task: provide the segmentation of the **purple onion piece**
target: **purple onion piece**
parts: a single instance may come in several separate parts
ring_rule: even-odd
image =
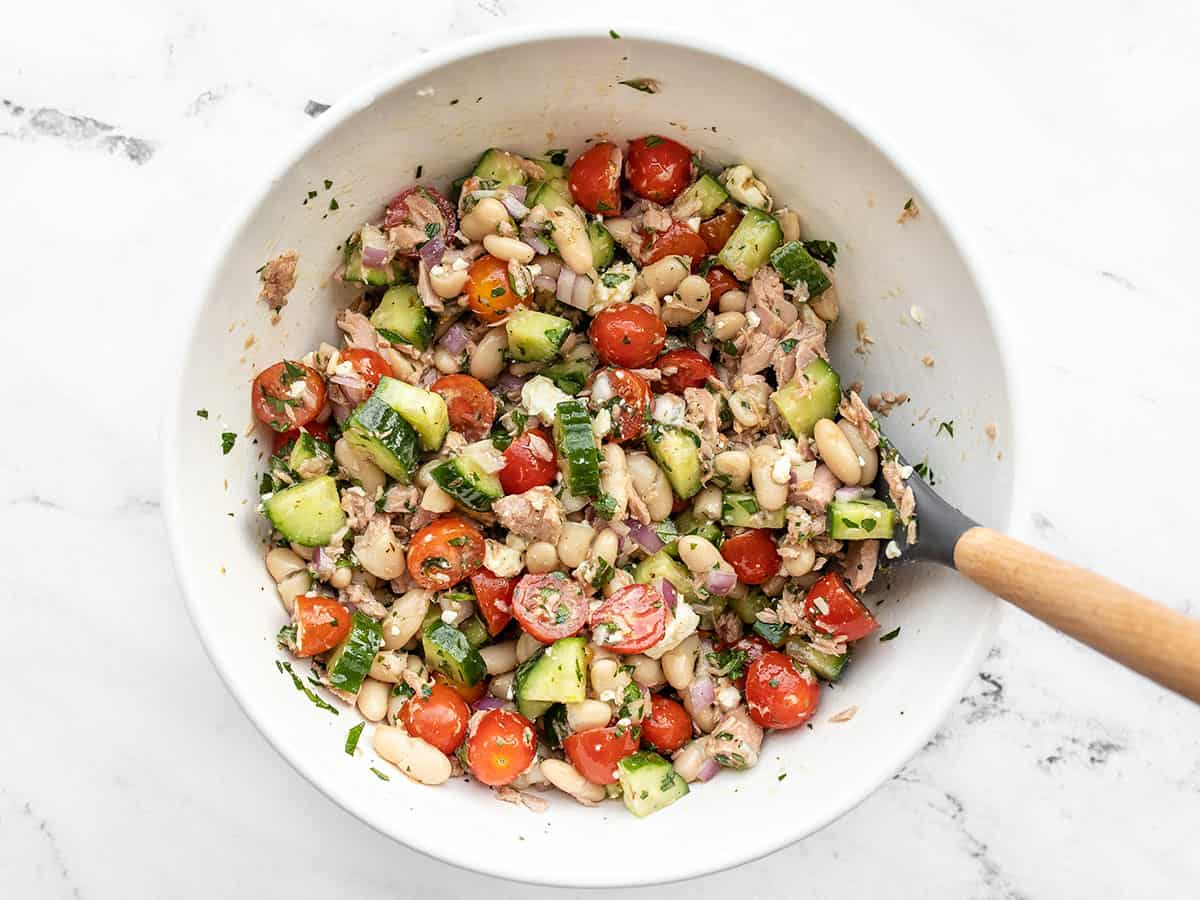
[[[711,705],[715,702],[715,686],[711,678],[707,676],[694,680],[688,688],[689,699],[694,709],[701,709]]]
[[[567,266],[563,266],[560,270],[556,285],[556,299],[560,302],[568,305],[571,299],[577,277],[575,273]]]
[[[664,544],[652,527],[648,525],[644,525],[636,520],[631,519],[626,521],[630,535],[645,552],[649,554],[655,553],[662,549]]]
[[[446,247],[442,234],[440,232],[420,246],[418,252],[421,259],[429,268],[441,264]]]
[[[466,348],[469,339],[469,335],[465,327],[459,322],[454,322],[441,339],[441,345],[448,352],[454,355],[461,354]]]
[[[340,425],[344,424],[348,419],[352,412],[352,407],[338,403],[332,403],[333,414],[336,422]]]
[[[369,268],[379,268],[390,262],[393,256],[393,251],[387,238],[378,227],[370,225],[364,225],[360,232],[362,251],[362,265]]]
[[[678,601],[678,596],[675,587],[669,579],[663,578],[658,581],[658,587],[669,610],[674,614]]]
[[[592,282],[589,276],[583,275],[578,275],[573,287],[570,305],[580,309],[587,309],[590,304],[590,299],[592,291]]]
[[[528,215],[530,211],[521,201],[510,192],[504,194],[500,199],[503,204],[511,216],[515,219],[521,219]]]
[[[535,235],[523,236],[524,242],[533,249],[536,254],[541,255],[545,255],[549,253],[549,246],[540,238]]]
[[[526,198],[528,189],[526,185],[513,185],[507,188],[508,193],[513,196],[519,201],[524,202]]]
[[[719,570],[713,570],[706,575],[705,584],[708,590],[712,593],[721,596],[727,595],[737,585],[737,578],[735,574]]]
[[[533,284],[536,289],[544,291],[552,292],[556,291],[557,282],[556,279],[549,276],[540,274],[533,279]]]
[[[516,395],[520,393],[523,386],[528,379],[525,377],[517,376],[506,370],[499,376],[497,384],[498,388],[505,393]]]
[[[840,502],[846,502],[860,499],[863,495],[863,488],[859,486],[846,486],[836,490],[834,494],[835,499]]]
[[[472,703],[472,709],[477,710],[486,710],[499,709],[505,707],[505,701],[495,697],[486,695]]]
[[[713,778],[720,771],[721,765],[714,759],[707,759],[701,766],[697,773],[696,780],[702,782],[707,782]]]

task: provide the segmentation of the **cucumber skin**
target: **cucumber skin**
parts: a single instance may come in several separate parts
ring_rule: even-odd
[[[749,281],[757,269],[767,262],[769,257],[782,241],[782,230],[778,222],[768,214],[758,209],[747,209],[743,218],[718,255],[718,261],[741,281]]]
[[[568,637],[556,641],[551,645],[540,650],[522,665],[516,678],[514,693],[519,699],[536,702],[558,703],[579,702],[586,698],[586,643],[582,637]],[[549,672],[552,667],[558,671]]]
[[[599,222],[593,221],[588,223],[586,230],[593,253],[593,265],[595,269],[602,270],[611,264],[615,250],[615,241],[604,225]]]
[[[696,592],[690,575],[682,565],[674,559],[663,549],[639,562],[634,571],[634,579],[636,583],[651,584],[659,578],[666,578],[684,599],[690,601],[696,599]]]
[[[895,511],[880,500],[836,501],[830,503],[828,507],[828,530],[831,538],[837,540],[848,540],[891,539],[895,531]],[[848,522],[861,523],[868,520],[876,523],[873,528],[868,529],[861,526],[848,524]],[[869,514],[878,512],[878,518]]]
[[[588,378],[598,366],[598,356],[588,343],[581,343],[572,348],[562,359],[543,369],[540,373],[551,380],[561,390],[570,395],[577,394],[582,390]]]
[[[351,618],[351,629],[344,641],[333,652],[327,665],[327,676],[331,685],[351,693],[357,693],[368,673],[375,656],[382,645],[382,625],[356,609]]]
[[[712,176],[705,173],[683,192],[680,202],[686,202],[682,199],[694,196],[700,200],[702,205],[698,214],[703,220],[712,217],[718,208],[729,199],[728,191]]]
[[[800,282],[804,282],[811,297],[817,297],[831,286],[831,282],[814,259],[799,241],[793,241],[779,247],[770,254],[770,262],[785,283],[793,287]]]
[[[486,673],[486,666],[477,649],[473,647],[463,632],[438,618],[423,630],[422,643],[426,662],[455,682],[465,686],[473,686],[479,683]]]
[[[851,657],[849,651],[841,656],[830,655],[818,650],[807,642],[799,640],[788,640],[785,649],[787,655],[804,663],[819,677],[828,682],[837,681],[845,671]]]
[[[457,502],[470,509],[477,511],[486,511],[491,509],[494,500],[499,499],[504,493],[499,481],[495,476],[482,472],[475,473],[477,477],[471,478],[470,465],[465,459],[456,458],[445,461],[434,468],[430,474],[433,480]]]
[[[483,153],[473,169],[473,174],[481,179],[495,181],[502,187],[507,187],[526,184],[528,178],[527,174],[511,161],[512,157],[508,152],[498,148],[490,148]]]
[[[512,313],[505,323],[511,357],[518,362],[538,362],[553,359],[573,328],[568,319],[537,311],[521,309]]]
[[[369,318],[370,322],[385,339],[392,343],[403,342],[422,350],[427,349],[433,338],[433,325],[431,317],[419,299],[416,286],[403,284],[388,289]]]
[[[343,434],[351,445],[368,452],[375,463],[389,475],[403,483],[409,483],[419,461],[418,437],[414,428],[395,410],[382,399],[373,394],[357,408],[347,421]]]
[[[770,397],[796,437],[806,439],[810,437],[817,421],[822,418],[833,418],[836,414],[840,399],[840,375],[819,357],[808,364],[802,373],[812,386],[807,394],[798,379],[778,389]]]
[[[664,808],[689,793],[688,785],[669,762],[658,754],[650,751],[638,751],[619,761],[617,765],[624,803],[631,813],[640,818]]]
[[[700,491],[702,484],[698,439],[692,432],[677,426],[656,424],[647,431],[644,441],[650,454],[663,469],[676,495],[684,499],[690,498]]]
[[[753,494],[726,492],[722,498],[722,524],[738,527],[779,529],[785,527],[785,511],[782,509],[774,511],[766,511],[758,507],[757,500]],[[745,506],[752,502],[757,511],[751,513]]]
[[[346,525],[346,518],[340,504],[340,499],[336,483],[332,476],[326,475],[298,483],[275,493],[263,503],[264,513],[274,528],[288,539],[304,546],[323,546],[329,543],[335,533]],[[321,522],[296,523],[295,518],[298,513],[304,519],[314,517]],[[318,505],[320,509],[312,510],[313,505]]]
[[[567,484],[571,493],[577,497],[595,497],[599,495],[599,469],[600,455],[591,426],[591,419],[582,401],[572,400],[557,404],[554,434],[557,451],[566,461]]]
[[[380,381],[370,399],[378,397],[404,419],[415,430],[421,441],[422,449],[429,451],[439,451],[449,429],[448,410],[444,399],[440,395],[385,375]]]

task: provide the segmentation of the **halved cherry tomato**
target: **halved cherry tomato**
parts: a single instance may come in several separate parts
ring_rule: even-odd
[[[439,378],[430,386],[430,390],[441,395],[447,404],[449,420],[452,429],[460,433],[470,442],[480,441],[490,433],[496,411],[496,399],[483,383],[470,375],[460,374],[451,374]]]
[[[252,407],[256,417],[276,431],[289,431],[311,422],[325,405],[326,395],[325,382],[316,371],[300,363],[289,361],[284,361],[264,369],[255,379],[252,386]]]
[[[638,741],[633,728],[626,726],[609,726],[590,729],[569,735],[563,741],[564,752],[578,772],[588,781],[597,784],[612,784],[618,782],[617,762],[638,750]]]
[[[300,434],[300,429],[292,429],[282,432],[273,430],[272,445],[272,454],[278,453],[284,446],[298,438]],[[328,423],[313,421],[304,426],[304,430],[315,438],[329,444]]]
[[[643,742],[663,754],[670,754],[681,748],[692,737],[692,720],[682,705],[673,700],[652,694],[650,714],[641,721]]]
[[[483,536],[474,526],[455,516],[444,516],[417,531],[412,537],[408,550],[407,565],[410,576],[422,587],[433,590],[444,590],[467,578],[482,566],[485,546]]]
[[[572,198],[587,211],[599,215],[616,216],[620,211],[620,190],[619,186],[622,158],[620,149],[614,144],[606,141],[594,145],[580,155],[571,167],[568,182]]]
[[[536,752],[536,739],[533,725],[528,719],[513,711],[493,708],[484,713],[477,722],[467,741],[467,760],[469,769],[476,779],[489,786],[498,786],[511,783],[531,765]]]
[[[497,322],[506,315],[510,309],[520,303],[521,299],[512,288],[509,282],[508,263],[496,257],[485,254],[473,261],[468,270],[468,278],[465,291],[470,308],[486,322]]]
[[[727,538],[721,547],[721,554],[734,570],[739,580],[746,584],[757,585],[765,582],[778,573],[782,562],[770,529],[750,529],[740,534]]]
[[[775,649],[770,643],[757,635],[745,635],[730,645],[718,644],[717,651],[732,650],[744,654],[744,660],[741,670],[741,674],[730,679],[739,690],[744,690],[745,680],[745,672],[750,663],[767,653]]]
[[[671,255],[680,255],[690,257],[692,270],[695,271],[708,253],[708,247],[698,233],[691,230],[685,223],[673,222],[666,231],[660,232],[652,242],[645,260],[647,265]]]
[[[351,348],[340,352],[342,360],[349,362],[356,373],[368,386],[372,391],[377,386],[381,378],[385,376],[391,377],[393,373],[391,367],[380,353],[364,348]]]
[[[477,606],[491,636],[496,636],[504,629],[512,618],[512,601],[517,579],[497,575],[484,566],[469,577],[475,594]]]
[[[749,716],[762,727],[780,730],[798,727],[811,718],[819,700],[820,686],[816,678],[807,667],[800,667],[786,654],[772,650],[751,663],[746,674],[745,694]]]
[[[435,672],[433,676],[435,681],[451,689],[469,705],[473,704],[486,694],[489,686],[489,680],[486,676],[474,685],[466,685],[452,680],[440,672]]]
[[[741,290],[741,285],[729,271],[719,266],[712,266],[704,276],[710,287],[710,309],[718,308],[720,298],[730,290]]]
[[[512,601],[513,613],[522,628],[538,641],[546,644],[576,634],[588,620],[588,603],[577,583],[561,572],[544,574],[526,574],[517,583]]]
[[[710,361],[698,352],[689,348],[680,348],[668,352],[659,357],[655,364],[662,374],[662,379],[658,384],[663,391],[680,394],[688,387],[697,388],[704,387],[709,377],[716,377],[716,370]]]
[[[427,696],[418,692],[400,708],[398,717],[409,734],[425,741],[446,754],[454,752],[461,744],[466,736],[471,709],[459,695],[446,685],[435,682]]]
[[[618,368],[606,368],[595,374],[591,381],[591,392],[590,401],[593,409],[608,408],[614,425],[612,437],[620,443],[639,438],[645,433],[647,426],[646,422],[652,396],[649,382],[630,370]]]
[[[847,641],[857,640],[878,629],[878,623],[870,612],[848,588],[842,576],[836,573],[829,573],[818,580],[809,590],[805,599],[804,614],[818,629]]]
[[[618,303],[606,307],[593,319],[589,329],[589,338],[601,360],[610,366],[631,369],[647,367],[656,359],[665,344],[666,328],[661,319],[645,306],[632,303]]]
[[[504,452],[505,466],[499,473],[501,484],[506,494],[517,494],[526,492],[534,487],[550,485],[558,474],[554,444],[545,431],[535,428],[525,432],[514,440]]]
[[[732,203],[727,203],[719,207],[716,214],[700,224],[698,233],[705,243],[710,254],[717,254],[723,248],[743,217],[742,213]]]
[[[665,634],[666,604],[656,588],[649,585],[633,584],[617,590],[590,613],[589,622],[594,642],[616,653],[639,653],[659,642]]]
[[[300,595],[295,598],[293,617],[296,628],[295,639],[295,655],[299,657],[309,657],[329,650],[341,643],[349,633],[351,622],[350,612],[334,599],[322,596]]]
[[[656,135],[648,135],[629,142],[627,154],[626,175],[632,189],[638,196],[659,203],[668,203],[673,200],[690,184],[692,175],[692,154],[687,147],[673,140]]]
[[[421,185],[416,185],[404,190],[390,201],[386,210],[383,225],[385,229],[400,229],[402,234],[394,235],[403,255],[415,256],[420,245],[433,238],[447,241],[457,228],[456,208],[435,189]]]

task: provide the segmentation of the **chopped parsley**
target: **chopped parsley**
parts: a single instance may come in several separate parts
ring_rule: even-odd
[[[777,778],[778,781],[782,781],[787,777],[787,773],[783,772],[778,775]]]
[[[237,437],[236,433],[230,432],[223,432],[221,436],[221,444],[223,455],[228,455],[234,447]]]
[[[935,476],[933,471],[925,460],[913,466],[914,472],[927,481],[931,486],[935,484]]]
[[[347,755],[353,755],[364,727],[365,723],[360,722],[349,730],[345,742],[344,748]]]
[[[602,590],[611,580],[614,576],[615,572],[613,566],[602,557],[598,561],[595,573],[591,581],[591,586],[598,590]]]
[[[717,674],[726,676],[733,680],[743,677],[748,660],[746,651],[729,648],[717,652],[708,653],[706,657],[709,664],[716,670]]]
[[[902,627],[898,627],[879,638],[880,643],[895,639],[900,633]]]
[[[317,197],[318,193],[316,190],[309,190],[307,193],[307,199],[313,199]]]
[[[339,204],[336,198],[331,198],[328,209],[331,211],[335,211],[339,209]]]
[[[415,176],[418,179],[422,177],[423,169],[423,165],[419,164],[416,169]]]
[[[503,296],[506,292],[507,289],[503,286],[498,286],[491,291],[491,296],[495,298]]]
[[[430,239],[434,238],[441,231],[441,224],[434,222],[428,222],[424,228],[424,232],[427,238]]]
[[[601,276],[601,284],[608,288],[614,288],[619,284],[628,280],[630,276],[627,273],[615,272],[607,272]]]
[[[459,536],[448,540],[449,545],[455,547],[460,547],[465,546],[468,542],[468,538],[465,536]]]
[[[208,409],[196,409],[196,415],[201,418],[206,419],[209,417]]]
[[[650,148],[662,143],[663,139],[659,136],[655,135],[649,135],[644,138],[644,143],[645,147]]]
[[[943,421],[939,424],[936,434],[940,435],[944,430],[952,439],[954,436],[954,424],[953,420],[949,420]]]
[[[617,503],[615,497],[607,493],[603,493],[600,497],[593,502],[593,508],[597,515],[607,520],[612,519],[616,512]]]
[[[610,28],[609,34],[612,39],[620,39],[620,34],[614,30]]]
[[[793,351],[798,343],[798,340],[789,338],[779,342],[779,348],[785,353],[789,353]]]
[[[835,242],[823,240],[810,240],[802,242],[804,249],[814,258],[822,262],[831,267],[835,266],[838,248]]]
[[[276,664],[279,671],[284,672],[290,676],[297,690],[303,693],[315,705],[319,708],[330,712],[336,715],[340,714],[338,710],[311,690],[299,677],[294,671],[290,662],[282,662],[277,660]]]
[[[700,265],[697,272],[702,277],[707,276],[712,267],[717,263],[717,256],[707,256]]]
[[[600,200],[601,201],[597,201],[597,212],[611,211],[611,206],[604,201]]]
[[[378,769],[372,766],[369,770],[373,773],[381,780],[386,781],[390,781],[390,776],[382,772]]]
[[[284,359],[284,373],[280,376],[280,381],[284,386],[288,386],[301,379],[306,377],[306,369],[301,365]]]

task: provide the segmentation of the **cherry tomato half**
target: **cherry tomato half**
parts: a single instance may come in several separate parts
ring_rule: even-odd
[[[483,440],[490,433],[496,411],[496,399],[483,383],[470,375],[452,374],[438,378],[428,389],[442,396],[447,405],[451,428],[460,433],[470,442]]]
[[[509,282],[508,263],[496,257],[486,254],[473,261],[468,270],[468,278],[465,291],[470,309],[486,322],[493,323],[498,321],[506,315],[510,309],[520,303],[521,299],[512,288]]]
[[[404,234],[400,243],[406,248],[401,251],[403,255],[416,256],[420,245],[436,236],[445,241],[458,229],[455,207],[435,189],[421,185],[416,185],[404,190],[390,201],[385,212],[383,225],[386,230],[399,227],[408,234]]]
[[[357,375],[373,390],[377,387],[381,378],[385,376],[391,377],[393,373],[391,367],[382,355],[374,351],[363,348],[351,348],[340,352],[342,360],[349,362]]]
[[[682,705],[673,700],[656,695],[652,695],[649,715],[642,720],[641,725],[643,742],[663,754],[670,754],[681,748],[692,737],[692,720]]]
[[[461,744],[466,736],[471,710],[461,696],[444,684],[435,683],[426,697],[418,692],[401,707],[398,717],[409,734],[425,741],[446,754],[453,753]]]
[[[504,452],[505,466],[498,475],[506,494],[521,494],[535,487],[551,485],[557,474],[556,455],[553,442],[544,430],[531,428],[514,440]]]
[[[714,216],[702,222],[699,227],[699,235],[704,241],[709,253],[717,255],[723,248],[743,217],[741,212],[732,203],[726,203],[719,208]]]
[[[692,154],[687,147],[673,140],[656,135],[648,135],[629,142],[627,154],[626,175],[632,189],[638,196],[658,203],[670,203],[690,184],[692,176]]]
[[[568,182],[573,200],[590,213],[600,215],[614,216],[620,213],[620,179],[622,156],[620,149],[614,144],[606,141],[594,145],[580,155],[571,167]]]
[[[720,298],[730,290],[741,290],[741,283],[726,269],[719,266],[712,266],[705,275],[706,282],[710,285],[710,309],[718,308]]]
[[[577,583],[560,571],[546,574],[527,574],[518,581],[512,600],[513,613],[523,629],[538,641],[546,644],[576,634],[588,620],[588,603]]]
[[[620,443],[642,437],[646,429],[646,422],[652,396],[649,383],[639,375],[626,369],[606,368],[595,374],[591,382],[590,402],[593,409],[608,408],[613,424],[612,437]]]
[[[745,680],[745,671],[749,664],[763,655],[775,649],[770,643],[757,635],[745,635],[730,645],[718,645],[718,651],[731,650],[741,654],[743,658],[740,674],[730,679],[739,690],[744,690]]]
[[[408,550],[407,565],[410,576],[422,587],[433,590],[444,590],[460,582],[478,570],[482,565],[485,549],[483,536],[474,526],[455,516],[444,516],[417,531],[412,537]]]
[[[699,388],[706,386],[708,377],[716,377],[716,370],[710,361],[698,352],[689,348],[680,348],[668,352],[659,357],[655,364],[662,374],[662,380],[657,385],[664,391],[682,395],[683,391],[688,387]]]
[[[753,720],[763,727],[780,730],[798,727],[811,718],[819,700],[820,686],[815,676],[805,667],[800,667],[786,654],[772,650],[752,662],[747,670],[745,692],[748,712]]]
[[[593,320],[589,328],[590,341],[602,361],[611,366],[629,369],[648,367],[657,357],[665,344],[666,328],[661,319],[645,306],[632,303],[617,303],[604,308]]]
[[[804,614],[820,630],[848,641],[858,640],[878,629],[878,623],[870,612],[849,589],[841,575],[830,572],[818,580],[809,590],[805,599]]]
[[[504,629],[512,618],[512,601],[517,579],[497,575],[485,567],[471,575],[469,579],[475,594],[477,606],[491,636],[496,636]]]
[[[306,425],[314,419],[325,405],[326,393],[324,379],[314,370],[298,362],[284,361],[264,369],[255,379],[252,386],[252,408],[257,418],[277,431],[287,431]]]
[[[691,230],[685,223],[673,222],[666,231],[661,232],[653,239],[644,263],[648,265],[671,255],[682,255],[690,258],[693,272],[697,269],[708,252],[708,247],[698,233]]]
[[[287,431],[272,431],[272,453],[276,454],[285,446],[299,437],[301,429],[292,429]],[[330,443],[327,422],[321,422],[313,421],[304,426],[304,430],[315,438],[327,444]]]
[[[309,657],[329,650],[341,643],[349,632],[351,623],[350,612],[333,598],[313,595],[300,595],[295,598],[293,613],[293,621],[296,627],[295,640],[295,655],[299,657]]]
[[[650,585],[634,584],[617,590],[590,613],[589,622],[594,642],[617,653],[639,653],[659,642],[665,634],[666,605],[659,591]]]
[[[467,760],[469,769],[476,779],[489,786],[498,786],[511,783],[532,764],[536,750],[536,739],[533,724],[518,713],[502,709],[493,709],[483,713],[467,741]]]
[[[569,735],[563,742],[563,750],[572,764],[587,781],[597,784],[612,784],[618,782],[617,762],[638,750],[638,741],[633,728],[625,726],[610,726],[590,729]]]
[[[721,547],[721,554],[734,570],[741,582],[753,585],[762,584],[778,573],[782,562],[770,529],[750,529],[740,534],[727,538]]]
[[[469,685],[454,681],[440,672],[435,672],[433,676],[435,681],[451,689],[469,705],[473,704],[486,694],[489,686],[489,680],[486,676],[474,685]]]

